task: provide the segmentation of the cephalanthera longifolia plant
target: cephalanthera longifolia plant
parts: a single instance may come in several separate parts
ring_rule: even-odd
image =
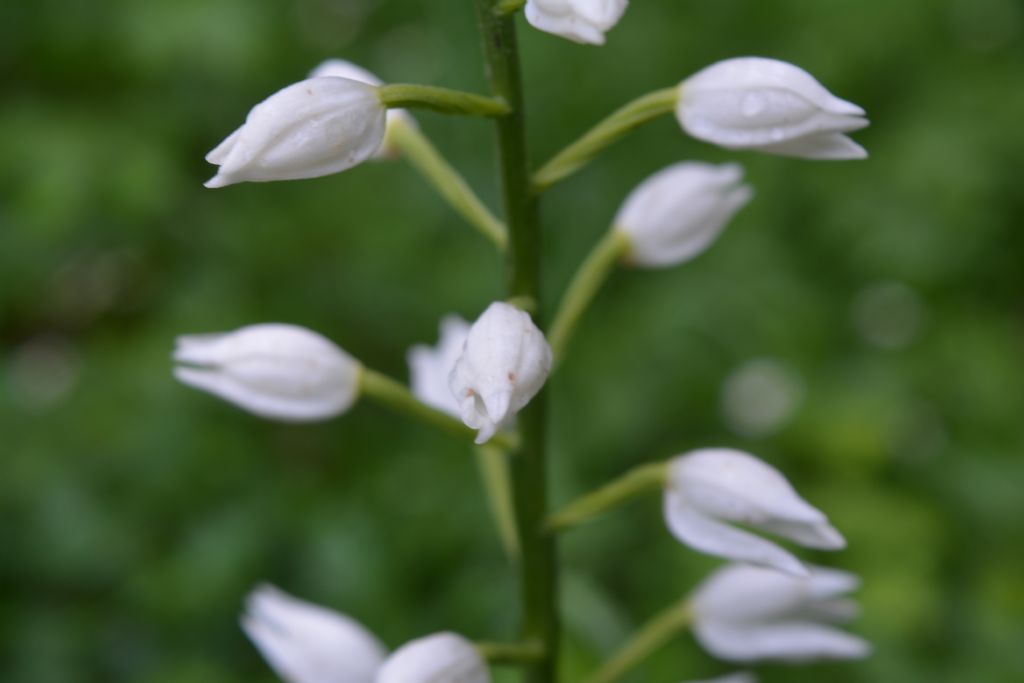
[[[311,178],[343,171],[371,159],[400,157],[411,162],[465,220],[492,241],[507,263],[507,291],[471,324],[453,315],[441,320],[439,344],[410,349],[411,389],[366,367],[316,332],[286,324],[257,324],[224,334],[182,336],[175,352],[177,378],[270,420],[311,421],[337,417],[363,395],[477,444],[503,543],[520,576],[521,633],[515,642],[480,641],[444,631],[413,640],[390,653],[366,628],[339,613],[297,599],[271,586],[258,587],[248,598],[242,626],[273,668],[290,683],[480,683],[489,680],[492,663],[520,667],[529,683],[557,681],[560,632],[556,598],[559,569],[554,551],[556,535],[642,494],[661,490],[667,530],[688,547],[731,562],[646,624],[587,679],[588,683],[617,681],[668,639],[688,627],[709,654],[733,662],[863,657],[870,649],[864,641],[829,624],[851,617],[855,607],[844,596],[858,584],[852,574],[807,565],[758,531],[816,549],[839,549],[846,543],[824,514],[800,497],[779,471],[750,454],[728,449],[703,449],[646,464],[553,513],[548,504],[545,382],[566,354],[575,326],[613,266],[673,267],[697,257],[717,239],[728,222],[753,196],[739,165],[684,161],[660,170],[632,191],[571,283],[544,330],[539,280],[542,258],[539,201],[544,192],[585,165],[630,130],[663,114],[674,114],[685,133],[723,147],[813,159],[861,159],[867,153],[844,134],[867,125],[862,108],[833,96],[806,71],[782,61],[755,57],[730,59],[711,65],[670,88],[649,93],[621,107],[536,170],[528,160],[514,16],[522,9],[530,26],[579,42],[599,44],[626,11],[628,0],[475,0],[492,94],[480,95],[421,85],[386,85],[356,65],[334,59],[254,107],[243,124],[206,157],[219,167],[208,188],[242,182]],[[488,209],[420,131],[408,108],[492,118],[496,124],[504,219]],[[752,676],[740,672],[723,680],[750,681]]]

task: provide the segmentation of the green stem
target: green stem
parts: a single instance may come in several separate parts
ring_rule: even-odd
[[[519,560],[519,542],[517,534],[514,504],[512,498],[512,493],[508,455],[505,451],[488,443],[477,448],[477,458],[482,481],[502,545],[510,560]]]
[[[403,157],[409,161],[452,207],[458,213],[469,223],[495,244],[500,249],[504,249],[507,242],[507,231],[503,223],[494,216],[473,191],[465,180],[442,156],[429,140],[416,126],[400,117],[396,117],[388,126],[388,138],[401,152]]]
[[[360,375],[360,393],[365,396],[396,411],[412,417],[452,435],[470,442],[474,441],[476,433],[457,419],[446,413],[433,408],[419,401],[405,385],[385,375],[364,367]],[[514,446],[516,438],[504,433],[497,433],[489,443],[496,447],[508,449]]]
[[[378,87],[378,94],[382,103],[388,108],[422,108],[449,114],[489,117],[500,117],[509,114],[509,105],[499,97],[489,97],[446,88],[414,84],[388,84]]]
[[[536,172],[533,178],[533,185],[539,190],[544,190],[571,175],[584,166],[603,150],[637,127],[662,115],[673,111],[677,102],[679,90],[678,86],[649,93],[627,104],[614,112],[574,142],[557,154]]]
[[[510,114],[496,120],[501,181],[509,239],[507,254],[507,294],[510,298],[531,300],[536,303],[534,319],[542,320],[540,276],[541,237],[537,198],[532,191],[525,133],[524,107],[514,17],[493,11],[500,0],[476,0],[488,74],[494,96],[510,104]],[[541,390],[517,416],[522,439],[519,454],[511,460],[513,489],[521,554],[519,566],[522,613],[521,635],[523,640],[540,642],[543,646],[542,656],[535,662],[525,666],[525,683],[554,683],[559,646],[559,628],[557,610],[557,562],[554,538],[543,532],[542,525],[547,513],[546,410],[546,390]]]
[[[691,620],[691,614],[687,603],[674,605],[657,615],[642,627],[596,672],[584,681],[587,683],[614,683],[640,664],[653,653],[687,628]]]
[[[621,477],[602,487],[581,497],[548,518],[545,526],[548,531],[555,532],[578,525],[625,503],[639,496],[663,487],[667,476],[668,463],[659,462],[639,466],[631,470]]]
[[[552,348],[556,364],[562,358],[573,333],[584,312],[620,258],[629,251],[629,239],[626,234],[613,228],[598,242],[577,271],[563,297],[553,320],[548,338]]]
[[[483,658],[491,664],[521,665],[535,663],[543,657],[544,651],[543,644],[537,641],[528,641],[520,643],[509,643],[483,642],[477,643],[477,648]]]

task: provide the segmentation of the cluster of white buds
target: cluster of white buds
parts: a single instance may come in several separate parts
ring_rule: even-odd
[[[462,636],[448,632],[437,633],[409,642],[389,655],[378,639],[363,626],[346,615],[296,598],[265,584],[252,592],[247,599],[247,609],[241,620],[243,629],[278,675],[288,683],[489,683],[490,677],[486,663],[478,649]]]
[[[717,62],[686,79],[681,85],[676,114],[684,130],[696,138],[730,149],[746,149],[810,159],[858,159],[868,156],[864,149],[844,134],[868,126],[861,107],[834,96],[806,71],[794,65],[778,60],[756,57],[743,57]]]
[[[556,35],[578,43],[601,45],[605,43],[605,34],[618,23],[628,6],[628,0],[528,0],[525,9],[526,19],[532,26],[542,31]]]

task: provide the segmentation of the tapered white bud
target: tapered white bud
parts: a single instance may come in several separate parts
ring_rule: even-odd
[[[630,194],[616,216],[613,227],[628,236],[631,260],[640,266],[659,267],[675,265],[692,259],[710,247],[732,216],[753,198],[753,190],[742,182],[743,168],[736,164],[715,165],[699,162],[681,162],[668,167],[649,177]]]
[[[374,86],[379,86],[384,83],[373,73],[353,63],[339,59],[328,59],[320,64],[309,74],[309,78],[330,77],[344,78],[365,83]],[[386,115],[386,128],[383,143],[374,155],[374,159],[394,158],[400,153],[391,140],[395,125],[406,125],[417,126],[415,120],[405,109],[388,109]]]
[[[857,577],[847,572],[811,566],[808,576],[798,577],[771,569],[734,563],[717,571],[696,588],[690,600],[696,637],[705,649],[716,657],[732,661],[751,661],[767,659],[794,661],[861,658],[870,654],[870,645],[862,639],[845,632],[827,623],[847,621],[857,615],[857,605],[843,596],[860,585]]]
[[[525,15],[528,22],[537,29],[559,36],[578,43],[601,45],[605,42],[605,33],[617,24],[628,6],[628,0],[528,0],[525,9]]]
[[[825,550],[845,548],[845,539],[829,524],[825,515],[802,499],[778,470],[746,453],[728,449],[702,449],[676,457],[670,463],[668,480],[664,497],[664,515],[669,531],[683,543],[701,552],[734,560],[769,566],[797,575],[806,575],[807,571],[803,564],[779,545],[730,524],[738,523],[778,535],[806,547]]]
[[[476,647],[466,639],[454,633],[446,632],[427,636],[407,643],[394,652],[386,661],[377,675],[376,683],[490,683],[490,677],[486,663]]]
[[[456,417],[460,416],[460,407],[449,385],[449,379],[456,362],[461,355],[470,329],[470,324],[457,315],[448,315],[443,318],[440,324],[440,334],[437,346],[417,345],[408,350],[407,359],[410,370],[410,383],[413,394],[424,403]]]
[[[175,377],[184,383],[222,398],[252,413],[269,419],[292,422],[318,421],[337,416],[348,410],[358,396],[361,365],[325,337],[305,328],[287,324],[269,323],[249,326],[228,333],[179,336],[173,357],[176,362],[185,364],[174,368]]]
[[[552,351],[543,334],[535,325],[527,313],[503,302],[497,302],[490,305],[472,326],[467,336],[463,352],[456,362],[449,379],[450,388],[458,403],[462,421],[471,428],[479,430],[476,442],[483,443],[489,440],[502,422],[522,409],[542,387],[550,371],[552,360]]]
[[[385,133],[385,107],[378,96],[376,86],[346,78],[320,77],[300,81],[275,93],[252,109],[244,124],[207,155],[206,160],[220,167],[216,176],[206,183],[207,187],[216,188],[244,181],[268,181],[318,177],[343,171],[371,157],[380,149]]]
[[[386,650],[374,636],[357,622],[346,616],[323,607],[300,600],[267,584],[258,588],[249,595],[241,623],[243,629],[270,665],[286,683],[372,683],[386,656]]]
[[[843,134],[868,126],[863,108],[833,96],[810,74],[797,66],[778,60],[755,57],[727,59],[703,69],[682,83],[676,113],[683,128],[694,137],[730,149],[751,149],[775,154],[813,159],[859,159],[867,156],[866,150]]]

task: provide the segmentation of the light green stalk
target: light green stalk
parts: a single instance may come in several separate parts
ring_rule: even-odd
[[[688,627],[692,618],[690,610],[686,603],[673,605],[653,618],[643,626],[596,672],[583,683],[614,683],[638,666],[652,654]]]
[[[417,169],[438,192],[466,221],[494,243],[502,251],[507,243],[507,229],[480,200],[459,172],[452,167],[416,126],[400,117],[396,117],[388,123],[388,141],[396,146],[407,161]]]
[[[584,312],[617,263],[628,251],[630,246],[628,235],[618,230],[612,229],[598,242],[577,271],[563,297],[551,326],[548,338],[552,348],[556,363],[562,358],[573,333]]]
[[[382,103],[388,108],[413,108],[426,109],[448,114],[490,117],[500,117],[509,114],[509,105],[499,97],[489,97],[446,88],[416,84],[387,84],[378,87],[378,95]]]
[[[516,526],[514,503],[512,499],[512,493],[508,453],[489,443],[477,448],[477,459],[488,502],[492,512],[502,545],[509,559],[516,561],[519,557],[519,542]]]
[[[574,142],[557,154],[534,174],[533,183],[537,190],[544,190],[576,172],[588,163],[600,152],[637,127],[662,115],[674,111],[679,94],[679,86],[649,93],[627,104],[614,112]]]
[[[580,524],[626,503],[639,496],[663,488],[667,476],[668,464],[663,461],[639,466],[631,470],[621,477],[598,489],[583,496],[548,518],[546,528],[552,532],[563,530]]]

